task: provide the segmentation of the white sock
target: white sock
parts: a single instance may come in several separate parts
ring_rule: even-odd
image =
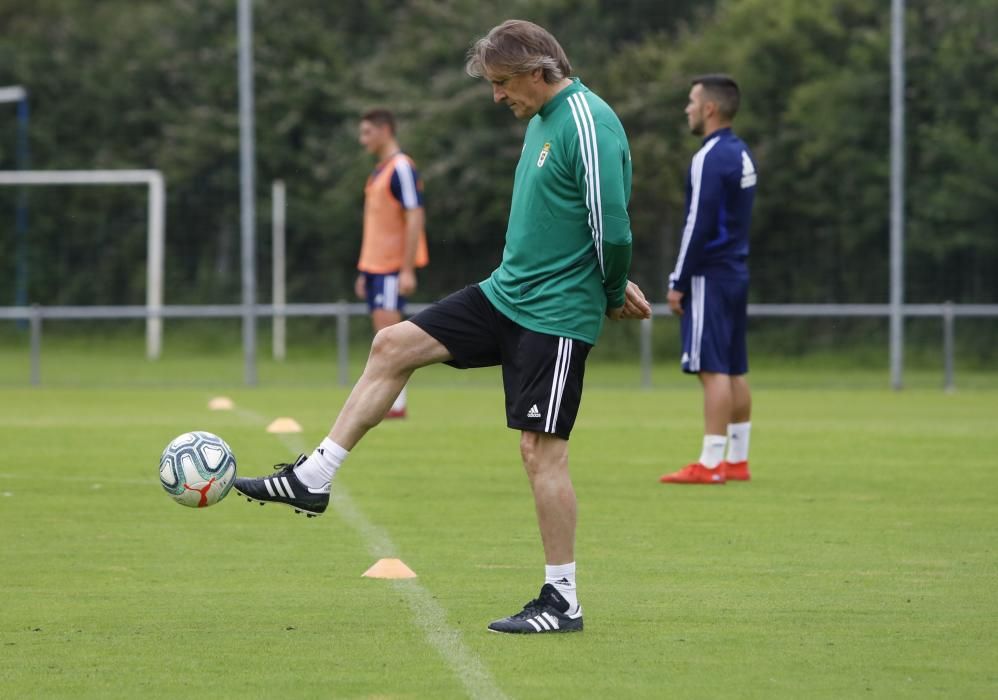
[[[561,565],[545,565],[545,583],[553,585],[569,604],[569,608],[565,613],[569,615],[575,615],[579,610],[579,606],[576,588],[576,566],[575,562]]]
[[[729,424],[727,429],[728,437],[728,452],[727,461],[731,463],[748,462],[750,433],[751,427],[751,422],[743,422]]]
[[[715,469],[723,460],[727,439],[725,435],[708,435],[704,436],[701,455],[698,462],[709,469]]]
[[[310,491],[329,493],[331,480],[350,452],[343,448],[326,436],[319,447],[302,464],[295,468],[294,472],[296,476]]]
[[[396,399],[391,408],[392,411],[402,411],[406,410],[407,402],[407,385],[402,387],[402,389],[399,395]]]

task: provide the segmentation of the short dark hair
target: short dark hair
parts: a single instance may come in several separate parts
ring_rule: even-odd
[[[362,116],[360,121],[367,121],[377,126],[382,127],[387,126],[393,135],[396,133],[396,120],[394,114],[389,110],[382,108],[377,108],[365,112]]]
[[[691,81],[692,86],[701,85],[710,100],[717,104],[720,116],[728,120],[734,119],[740,105],[740,91],[736,82],[731,76],[724,74],[707,74],[694,77]]]

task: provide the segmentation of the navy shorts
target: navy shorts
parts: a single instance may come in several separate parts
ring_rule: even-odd
[[[701,372],[717,373],[736,376],[748,373],[747,343],[746,339],[747,325],[748,280],[698,276],[692,276],[690,292],[682,298],[683,315],[681,321],[682,355],[681,364],[684,372],[694,374]]]
[[[586,359],[592,346],[580,340],[535,332],[522,327],[498,311],[477,285],[472,285],[445,298],[408,319],[446,347],[453,359],[445,363],[460,369],[501,365],[508,428],[551,434],[568,440],[580,408]]]
[[[370,313],[377,309],[403,312],[406,299],[399,294],[399,273],[378,274],[362,272],[365,279],[366,299]]]

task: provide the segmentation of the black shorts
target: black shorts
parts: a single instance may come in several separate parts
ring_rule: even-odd
[[[585,362],[592,345],[578,340],[535,332],[522,327],[499,312],[475,284],[447,297],[408,319],[446,347],[454,359],[446,363],[460,369],[502,365],[508,428],[551,434],[568,440],[581,403]]]

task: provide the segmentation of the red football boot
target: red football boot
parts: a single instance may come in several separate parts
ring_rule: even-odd
[[[720,468],[724,468],[726,480],[733,481],[750,481],[750,474],[748,461],[732,463],[727,461],[721,463]]]
[[[663,475],[660,479],[660,483],[697,484],[724,484],[726,481],[725,471],[721,465],[714,469],[710,469],[699,463],[693,463],[674,473]]]

